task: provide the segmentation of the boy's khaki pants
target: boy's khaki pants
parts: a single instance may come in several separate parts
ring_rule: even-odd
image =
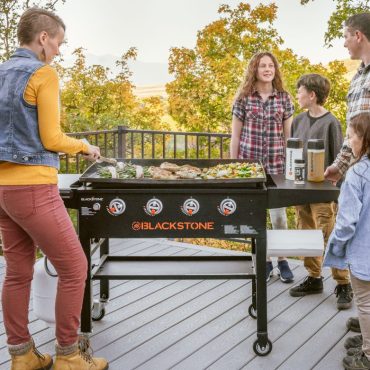
[[[297,229],[321,229],[323,233],[325,248],[329,237],[334,227],[336,211],[336,205],[334,202],[324,203],[309,204],[296,207]],[[309,276],[316,278],[321,278],[322,262],[323,256],[317,257],[304,257],[304,265],[308,272]],[[340,285],[348,284],[350,282],[349,271],[347,270],[342,270],[335,268],[331,268],[333,279]]]

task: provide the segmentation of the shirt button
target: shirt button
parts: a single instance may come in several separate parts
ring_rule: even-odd
[[[17,155],[15,155],[17,154],[13,155],[13,159],[17,159]]]
[[[28,161],[29,158],[26,156],[24,156],[23,159],[24,161]]]

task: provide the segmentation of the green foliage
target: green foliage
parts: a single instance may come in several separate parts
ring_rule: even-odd
[[[325,34],[325,45],[329,47],[332,46],[332,41],[342,37],[344,21],[349,17],[355,14],[365,12],[369,12],[370,4],[370,0],[333,0],[336,4],[336,10],[332,14],[328,22],[328,28]],[[301,4],[305,5],[314,0],[300,0]]]
[[[220,19],[213,22],[198,32],[197,43],[195,49],[179,48],[172,48],[169,60],[169,72],[175,76],[175,80],[167,85],[167,90],[169,97],[170,113],[186,131],[215,131],[228,132],[228,125],[220,125],[220,122],[228,122],[230,118],[230,109],[235,92],[240,82],[244,67],[243,61],[248,60],[252,54],[261,49],[262,45],[264,49],[270,49],[276,47],[283,42],[271,25],[275,18],[277,9],[274,4],[267,6],[261,5],[253,9],[247,3],[240,3],[235,10],[226,5],[222,5],[219,9]]]
[[[151,97],[137,100],[133,92],[134,86],[130,80],[132,73],[128,66],[128,61],[136,59],[137,53],[136,48],[131,48],[115,63],[121,68],[116,76],[112,76],[109,69],[99,65],[87,66],[83,47],[73,51],[76,58],[73,67],[65,68],[59,64],[57,68],[62,80],[62,126],[65,131],[69,132],[112,129],[120,125],[125,125],[131,128],[150,129],[162,129],[166,128],[161,119],[165,112],[165,104],[160,97]]]
[[[277,12],[276,4],[262,5],[252,8],[249,4],[241,2],[234,10],[227,5],[222,5],[219,9],[220,18],[208,25],[198,33],[195,49],[179,48],[172,48],[169,60],[169,72],[174,75],[175,80],[167,84],[166,88],[169,96],[169,104],[170,112],[184,130],[193,131],[230,132],[230,127],[232,102],[249,60],[254,53],[267,50],[273,52],[280,62],[282,73],[287,90],[295,100],[296,93],[296,81],[302,74],[315,72],[327,76],[332,83],[332,95],[325,106],[334,113],[344,124],[345,118],[345,96],[348,86],[348,82],[345,77],[346,69],[341,62],[331,62],[327,68],[321,64],[311,64],[307,58],[300,58],[289,49],[281,49],[282,40],[273,26]]]
[[[58,3],[65,3],[66,0],[52,0],[41,1],[19,0],[0,0],[0,61],[6,61],[15,50],[17,43],[17,35],[16,37],[18,21],[21,15],[25,10],[33,6],[37,6],[48,10],[55,11],[55,8]]]

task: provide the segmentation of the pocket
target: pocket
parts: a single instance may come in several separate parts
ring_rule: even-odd
[[[282,129],[283,125],[283,120],[284,110],[280,107],[273,113],[274,116],[274,120],[280,129]]]
[[[249,121],[258,120],[259,118],[259,111],[257,107],[251,107],[247,109],[246,114],[246,119]]]
[[[34,191],[32,187],[27,187],[23,188],[19,188],[10,190],[4,190],[4,203],[8,214],[12,217],[20,219],[25,219],[31,215],[35,214],[35,200]]]

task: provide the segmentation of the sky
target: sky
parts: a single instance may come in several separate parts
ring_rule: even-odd
[[[196,42],[197,32],[219,17],[217,11],[220,4],[227,4],[234,8],[241,0],[78,0],[67,0],[64,5],[58,5],[57,12],[67,24],[67,44],[62,50],[64,56],[68,58],[74,49],[81,46],[85,48],[87,52],[98,56],[111,55],[119,57],[131,46],[138,48],[138,61],[146,63],[160,63],[167,64],[170,47],[182,47],[193,48]],[[324,47],[324,34],[327,28],[328,19],[335,8],[335,3],[331,0],[317,0],[305,6],[300,5],[300,0],[274,0],[279,8],[275,26],[278,32],[285,42],[284,47],[290,47],[297,55],[307,57],[314,63],[321,62],[326,63],[335,59],[345,59],[349,56],[343,46],[343,40],[339,40],[334,43],[334,47],[328,49]],[[259,3],[269,4],[272,0],[248,0],[253,7]]]

